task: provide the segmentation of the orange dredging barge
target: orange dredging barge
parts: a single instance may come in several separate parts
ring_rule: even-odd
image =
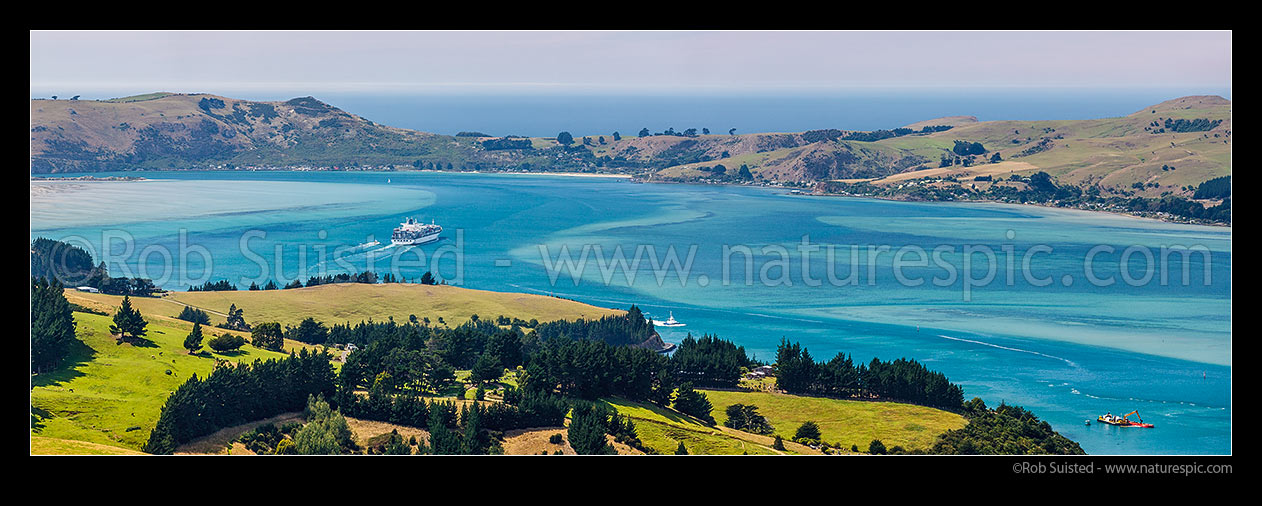
[[[1096,419],[1102,423],[1122,427],[1154,428],[1154,425],[1150,423],[1144,423],[1136,410],[1120,417],[1110,414],[1101,415]],[[1135,415],[1138,421],[1133,421],[1129,420],[1129,415]]]

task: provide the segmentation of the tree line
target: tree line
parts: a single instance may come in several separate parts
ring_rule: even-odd
[[[671,365],[678,379],[703,387],[731,388],[736,387],[743,373],[742,368],[752,368],[758,365],[747,356],[744,347],[708,334],[698,339],[689,334],[680,343],[671,358]]]
[[[38,238],[31,242],[31,276],[36,279],[41,277],[56,281],[64,287],[74,287],[85,286],[95,288],[104,293],[114,295],[149,296],[162,291],[149,279],[136,277],[111,277],[104,262],[94,265],[91,255],[86,250],[70,244],[45,238]]]
[[[826,362],[816,362],[807,349],[798,344],[783,339],[777,349],[776,370],[776,383],[779,388],[794,394],[840,397],[873,397],[918,404],[958,412],[963,404],[963,390],[957,385],[950,383],[942,373],[931,371],[915,360],[903,358],[887,362],[874,357],[870,363],[855,365],[851,357],[841,352]]]
[[[938,438],[929,453],[940,454],[995,454],[1017,455],[1044,454],[1079,455],[1085,454],[1079,444],[1055,432],[1049,423],[1042,421],[1031,412],[1021,407],[1001,403],[997,408],[989,409],[979,397],[964,403],[962,413],[969,422],[965,427],[947,431]]]
[[[195,374],[172,393],[163,406],[157,423],[144,449],[147,453],[170,454],[180,445],[223,428],[302,409],[311,395],[333,396],[336,378],[327,353],[310,353],[304,349],[284,359],[255,360],[252,364],[241,363],[234,366],[221,361],[204,380]]]
[[[1194,199],[1222,199],[1231,197],[1231,191],[1232,177],[1229,175],[1215,178],[1206,181],[1197,186],[1193,196]]]
[[[602,341],[616,346],[635,345],[648,341],[655,333],[652,324],[644,317],[642,312],[638,307],[633,305],[625,316],[605,316],[595,320],[580,319],[574,320],[560,320],[538,324],[535,330],[539,341],[543,341],[562,337],[574,339]]]

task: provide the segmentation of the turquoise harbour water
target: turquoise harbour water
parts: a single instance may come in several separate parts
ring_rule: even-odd
[[[914,357],[993,406],[1003,401],[1027,407],[1092,454],[1222,454],[1231,453],[1231,228],[1171,224],[1100,213],[979,203],[910,203],[848,198],[792,196],[782,190],[736,187],[640,184],[609,178],[437,173],[155,172],[138,182],[31,182],[31,236],[86,242],[100,259],[102,241],[113,236],[114,274],[125,268],[179,291],[204,280],[205,259],[193,252],[184,268],[164,269],[166,250],[177,263],[183,234],[184,250],[210,252],[213,280],[229,279],[243,288],[267,266],[273,279],[278,257],[283,279],[371,268],[415,279],[435,265],[441,276],[470,288],[543,293],[619,309],[636,303],[660,320],[672,312],[686,327],[658,328],[666,341],[677,342],[687,334],[711,333],[735,341],[762,360],[771,361],[781,337],[802,342],[818,360],[844,351],[857,359]],[[357,247],[373,238],[388,245],[390,232],[407,215],[445,226],[442,241],[414,248]],[[985,248],[997,255],[995,280],[964,289],[965,245]],[[1147,282],[1127,282],[1123,274],[1142,281],[1146,250],[1160,263],[1160,247],[1177,245],[1207,252],[1169,258],[1165,285],[1159,271]],[[1156,429],[1124,429],[1083,422],[1105,412],[1124,413],[1136,409]],[[947,248],[940,260],[894,269],[893,252],[906,247]],[[580,276],[550,271],[564,246],[576,263],[586,247],[589,257]],[[639,247],[643,258],[633,276],[609,263],[619,245],[629,265]],[[753,282],[746,283],[746,255],[731,254],[724,283],[724,249],[749,248]],[[672,247],[686,269],[653,270],[651,257],[662,263]],[[1091,284],[1083,264],[1096,246],[1112,247],[1092,256],[1091,276],[1115,280],[1108,287]],[[985,254],[967,255],[974,280],[986,277]],[[858,245],[855,284],[834,283],[827,277],[844,278],[851,272],[852,245]],[[867,247],[890,246],[869,267]],[[1125,274],[1120,271],[1123,252],[1136,245]],[[340,246],[348,251],[343,266],[330,258]],[[959,276],[940,287],[932,280],[948,278],[947,263]],[[803,238],[819,249],[802,258]],[[1010,258],[1016,268],[1010,284],[1005,264]],[[1029,257],[1031,281],[1020,270]],[[185,283],[166,274],[184,274]]]

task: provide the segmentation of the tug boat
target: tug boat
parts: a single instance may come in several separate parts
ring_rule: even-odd
[[[1110,414],[1101,415],[1096,419],[1102,423],[1122,427],[1154,428],[1154,425],[1150,423],[1144,423],[1137,410],[1135,410],[1120,417]],[[1133,421],[1129,420],[1129,415],[1136,415],[1138,421]]]
[[[668,319],[664,321],[657,320],[653,320],[653,324],[656,326],[667,327],[681,327],[686,325],[681,323],[673,318],[673,310],[670,314]]]

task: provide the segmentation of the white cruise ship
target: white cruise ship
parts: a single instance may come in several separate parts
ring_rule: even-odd
[[[400,227],[394,229],[391,241],[393,245],[416,245],[423,244],[437,240],[442,231],[442,227],[435,224],[425,224],[417,223],[413,218],[407,218],[405,222],[401,223]]]

